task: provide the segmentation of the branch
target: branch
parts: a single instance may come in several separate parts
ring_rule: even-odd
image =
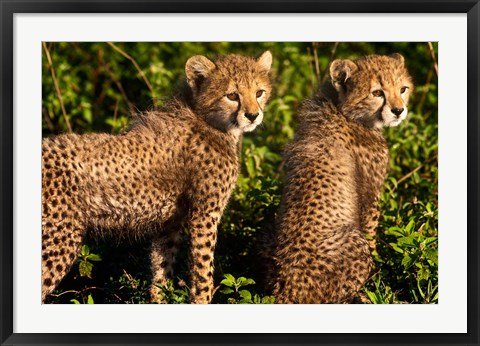
[[[434,63],[434,67],[438,78],[438,66],[435,53],[433,46],[431,42],[428,42],[428,45],[430,52],[432,58]]]
[[[420,114],[422,114],[424,103],[425,105],[427,95],[429,92],[430,88],[431,80],[433,76],[434,66],[431,66],[431,67],[428,72],[427,79],[423,88],[424,89],[421,95],[420,100],[418,103],[417,112]]]
[[[339,44],[339,42],[335,42],[335,43],[331,51],[330,59],[329,60],[329,64],[328,64],[324,73],[324,74],[321,85],[322,84],[324,84],[329,76],[329,66],[330,64],[333,60],[335,56],[337,48]]]
[[[123,56],[132,62],[135,67],[147,86],[150,91],[152,97],[155,102],[155,94],[154,90],[152,86],[148,80],[145,74],[142,70],[138,64],[134,59],[134,58],[129,55],[124,51],[113,43],[111,42],[107,42],[110,46]]]
[[[437,154],[434,155],[434,156],[430,158],[422,164],[417,167],[402,177],[397,181],[397,186],[402,182],[408,179],[409,178],[416,172],[432,161],[437,158]]]
[[[119,103],[119,99],[117,97],[114,112],[112,125],[111,132],[112,133],[114,132],[116,124],[117,119],[118,107]]]
[[[315,66],[317,81],[317,83],[320,83],[321,79],[319,64],[317,49],[317,48],[319,45],[319,43],[313,42],[312,45],[313,45],[313,49]]]
[[[57,96],[59,100],[63,115],[69,132],[72,132],[72,128],[67,115],[63,101],[62,95],[58,83],[50,54],[47,46],[45,42],[41,42],[44,49],[47,58],[55,88]]]
[[[313,70],[312,57],[310,51],[310,47],[307,47],[307,51],[309,64],[311,81],[312,87],[312,91],[315,87],[315,79]]]

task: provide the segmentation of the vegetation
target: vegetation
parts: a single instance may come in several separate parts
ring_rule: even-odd
[[[386,54],[397,52],[402,53],[417,85],[410,102],[408,119],[398,127],[384,130],[390,148],[390,170],[381,198],[382,217],[379,226],[376,252],[374,256],[376,268],[365,288],[366,293],[373,303],[438,303],[438,256],[437,252],[438,204],[438,137],[436,44],[424,43],[181,43],[59,43],[43,44],[43,82],[42,123],[44,136],[71,131],[78,133],[103,132],[117,133],[127,124],[131,113],[160,106],[184,75],[184,64],[191,55],[200,54],[212,57],[219,54],[234,53],[258,55],[269,48],[274,58],[272,73],[274,81],[274,94],[266,111],[263,125],[245,136],[242,150],[241,175],[221,223],[215,260],[216,303],[272,303],[275,299],[262,289],[256,245],[261,234],[271,229],[280,199],[283,179],[282,147],[293,138],[296,126],[296,112],[301,101],[314,93],[320,83],[328,81],[328,65],[335,58],[354,58],[369,54]],[[88,241],[72,270],[49,299],[50,303],[147,303],[149,269],[147,243],[118,244],[106,241]],[[165,298],[171,303],[188,303],[188,276],[185,249],[183,249],[174,280],[161,288]]]

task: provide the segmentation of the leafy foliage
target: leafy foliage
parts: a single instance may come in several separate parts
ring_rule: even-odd
[[[296,125],[296,113],[301,102],[315,92],[319,84],[328,81],[328,65],[335,58],[354,58],[369,54],[387,54],[398,52],[403,55],[417,85],[410,102],[408,119],[398,127],[384,130],[390,148],[390,168],[381,199],[382,217],[377,234],[377,250],[374,254],[376,269],[364,290],[373,303],[438,303],[438,145],[437,78],[434,58],[438,53],[437,45],[426,43],[332,43],[284,43],[278,42],[252,43],[230,42],[195,43],[182,42],[160,43],[45,43],[44,50],[42,88],[42,123],[44,136],[67,132],[71,128],[76,133],[101,132],[119,133],[128,123],[131,112],[154,108],[161,105],[184,75],[184,63],[192,55],[201,54],[213,57],[220,54],[237,53],[257,56],[269,48],[274,58],[272,69],[274,93],[265,113],[264,124],[252,133],[246,134],[242,148],[241,175],[219,228],[219,238],[215,258],[217,291],[213,303],[272,303],[275,299],[262,290],[262,276],[257,251],[258,240],[262,233],[272,229],[282,190],[283,172],[282,149],[294,136]],[[90,241],[83,249],[76,266],[48,300],[53,303],[94,303],[130,303],[148,303],[149,270],[147,244],[111,244],[107,241]],[[184,303],[188,301],[188,276],[184,249],[174,280],[161,287],[165,300],[171,303]],[[59,95],[53,81],[58,82]]]
[[[262,297],[257,294],[252,295],[250,291],[242,287],[252,285],[256,282],[252,279],[241,277],[237,279],[230,274],[225,274],[223,279],[220,284],[226,287],[218,291],[225,296],[229,296],[226,301],[230,304],[272,304],[275,300],[273,296],[268,296]]]
[[[169,280],[165,285],[158,284],[157,286],[161,289],[160,295],[160,299],[164,302],[170,304],[179,304],[188,303],[189,293],[186,287],[178,288],[175,287],[173,281]]]
[[[89,249],[88,245],[83,245],[81,251],[79,255],[78,265],[79,271],[80,276],[84,277],[85,276],[89,278],[91,278],[92,271],[93,267],[93,265],[92,261],[101,261],[101,257],[98,254],[90,253],[90,249]]]

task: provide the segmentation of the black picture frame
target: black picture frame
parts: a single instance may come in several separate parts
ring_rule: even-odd
[[[0,210],[1,276],[1,312],[0,337],[1,345],[56,345],[60,344],[77,345],[148,345],[231,344],[242,345],[265,344],[377,345],[399,344],[418,345],[478,345],[479,309],[479,274],[478,202],[479,190],[479,110],[480,96],[479,83],[480,79],[479,60],[479,27],[480,7],[479,0],[406,0],[402,1],[374,0],[247,0],[222,1],[218,0],[198,1],[126,0],[120,1],[98,0],[69,1],[53,0],[27,1],[23,0],[0,0],[1,22],[1,55],[0,102],[1,106],[0,127],[1,132],[0,139],[1,154],[0,163],[0,186],[1,206]],[[317,334],[313,333],[301,334],[141,334],[29,334],[13,332],[13,229],[13,203],[14,199],[13,188],[14,175],[13,168],[14,151],[13,142],[13,45],[14,37],[13,18],[15,13],[158,13],[355,13],[467,13],[468,69],[467,85],[468,91],[468,125],[467,136],[468,150],[468,210],[468,273],[467,290],[468,294],[467,333],[461,334],[448,333],[444,334],[423,333],[419,334]]]

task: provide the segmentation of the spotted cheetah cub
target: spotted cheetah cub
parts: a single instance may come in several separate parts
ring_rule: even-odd
[[[257,59],[235,55],[227,55],[212,61],[203,56],[193,56],[185,63],[186,81],[183,91],[166,103],[162,109],[138,115],[131,126],[121,135],[97,134],[78,135],[70,134],[44,139],[42,145],[42,229],[43,233],[42,262],[42,301],[57,286],[75,261],[87,231],[95,237],[107,234],[118,239],[147,237],[151,238],[152,301],[159,301],[158,289],[153,283],[164,283],[171,275],[175,256],[184,225],[189,230],[190,242],[191,303],[210,303],[213,292],[213,263],[218,224],[236,181],[239,169],[239,146],[243,132],[253,131],[262,121],[264,108],[272,91],[268,75],[273,58],[268,50]]]
[[[369,56],[355,60],[336,60],[331,63],[330,70],[332,85],[319,92],[313,99],[305,102],[299,114],[299,125],[294,140],[286,149],[286,181],[278,218],[273,260],[275,269],[272,278],[273,291],[278,303],[350,303],[359,299],[358,291],[368,278],[372,265],[369,244],[365,234],[374,237],[379,215],[379,195],[386,174],[389,156],[387,144],[380,128],[396,126],[406,117],[408,99],[413,87],[411,78],[404,65],[404,58],[397,53],[390,56]]]

